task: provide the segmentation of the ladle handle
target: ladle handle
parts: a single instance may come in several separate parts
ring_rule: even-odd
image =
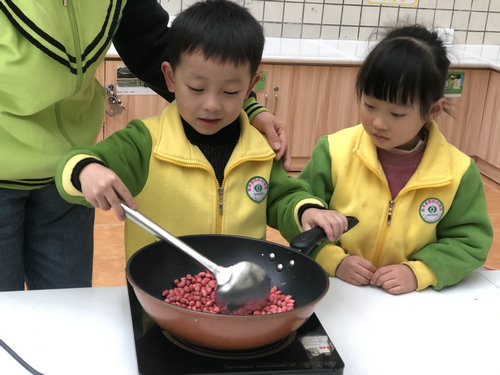
[[[185,243],[178,238],[168,232],[138,211],[132,209],[122,202],[120,203],[125,212],[127,218],[158,238],[170,243],[186,253],[215,275],[219,273],[220,266],[205,257]]]

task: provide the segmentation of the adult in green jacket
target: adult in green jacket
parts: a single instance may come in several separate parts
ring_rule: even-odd
[[[125,62],[137,76],[147,82],[168,101],[174,97],[166,90],[159,62],[156,69],[151,52],[165,47],[168,15],[156,0],[69,0],[49,2],[41,1],[0,0],[0,290],[44,289],[49,288],[91,286],[92,270],[94,209],[67,203],[59,195],[53,182],[56,168],[63,155],[73,147],[90,145],[95,143],[104,115],[106,92],[94,77],[97,66],[102,62],[112,41]],[[275,128],[283,135],[281,125],[267,112],[256,118],[263,121],[265,129]],[[249,115],[257,115],[263,109],[253,101],[248,110]],[[148,65],[143,65],[141,61],[148,61]]]

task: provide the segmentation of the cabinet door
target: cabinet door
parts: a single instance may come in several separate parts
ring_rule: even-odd
[[[112,116],[105,115],[104,137],[106,137],[118,130],[123,128],[132,120],[137,118],[142,119],[161,114],[163,110],[169,103],[160,96],[156,94],[152,94],[150,95],[123,95],[119,96],[125,109],[120,115]],[[117,81],[117,69],[124,63],[120,60],[106,60],[105,67],[105,86],[112,84],[116,89]]]
[[[312,151],[321,136],[332,133],[336,131],[353,125],[359,122],[357,101],[354,94],[354,85],[358,67],[336,67],[324,65],[298,65],[276,64],[262,64],[259,70],[266,72],[266,82],[264,91],[257,91],[257,96],[259,103],[267,107],[286,126],[288,143],[292,161],[292,171],[300,171],[305,165],[309,159]]]
[[[481,172],[500,184],[500,110],[500,73],[493,71],[490,74],[490,80],[488,86],[484,109],[483,119],[479,134],[479,139],[477,156],[480,158],[477,162]]]
[[[440,129],[450,143],[466,154],[472,156],[478,155],[478,146],[482,135],[478,130],[482,120],[490,72],[489,70],[485,70],[461,69],[465,73],[462,93],[461,97],[453,98],[448,98],[447,101],[453,117],[446,113],[441,114],[436,121]],[[459,69],[450,69],[458,71]]]
[[[265,73],[266,77],[264,89],[262,90],[255,90],[258,102],[265,107],[279,119],[284,122],[284,119],[287,118],[290,105],[289,98],[293,89],[292,84],[295,66],[293,65],[269,64],[262,64],[259,69],[260,74]]]

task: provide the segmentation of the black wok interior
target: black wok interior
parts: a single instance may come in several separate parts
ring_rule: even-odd
[[[276,285],[283,293],[292,295],[296,302],[296,308],[306,305],[323,296],[329,285],[329,280],[323,269],[314,261],[308,257],[282,245],[266,241],[246,237],[225,235],[193,235],[180,237],[186,243],[216,263],[223,266],[229,266],[244,260],[252,261],[262,266],[271,279],[271,285]],[[173,281],[188,274],[196,274],[204,269],[190,257],[174,246],[166,242],[160,241],[149,245],[136,252],[129,260],[127,264],[127,274],[139,287],[152,296],[161,299],[163,290],[174,287]],[[269,253],[273,253],[277,256],[273,262],[268,259]],[[279,272],[275,268],[279,263],[283,264],[283,271]],[[294,260],[294,267],[289,267],[289,260]]]

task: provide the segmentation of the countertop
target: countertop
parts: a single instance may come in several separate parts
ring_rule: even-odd
[[[285,63],[318,64],[360,65],[368,52],[376,42],[343,40],[300,39],[286,38],[273,38],[267,37],[263,54],[262,63]],[[450,45],[448,48],[450,60],[453,68],[467,68],[492,69],[500,72],[500,46],[492,45]],[[107,58],[115,58],[119,57],[113,45],[107,53]]]
[[[36,370],[45,375],[137,375],[138,371],[127,289],[125,286],[121,287],[85,288],[10,292],[0,292],[0,338],[26,362]],[[4,350],[0,347],[0,374],[11,375],[28,375],[29,373]]]
[[[374,286],[356,287],[337,279],[333,279],[328,293],[315,310],[317,315],[346,365],[343,375],[441,375],[445,374],[462,375],[469,374],[500,375],[500,270],[490,272],[480,268],[460,283],[437,292],[431,289],[397,296],[391,295]]]
[[[344,375],[410,375],[415,374],[440,375],[445,374],[462,375],[469,374],[500,375],[500,271],[487,271],[479,269],[457,285],[438,292],[431,289],[393,297],[376,287],[357,287],[332,277],[328,293],[317,306],[316,313],[345,363]],[[127,287],[109,287],[11,292],[0,292],[0,338],[35,369],[46,375],[113,374],[125,375],[138,373],[127,293]],[[0,374],[27,375],[27,371],[0,348]]]

